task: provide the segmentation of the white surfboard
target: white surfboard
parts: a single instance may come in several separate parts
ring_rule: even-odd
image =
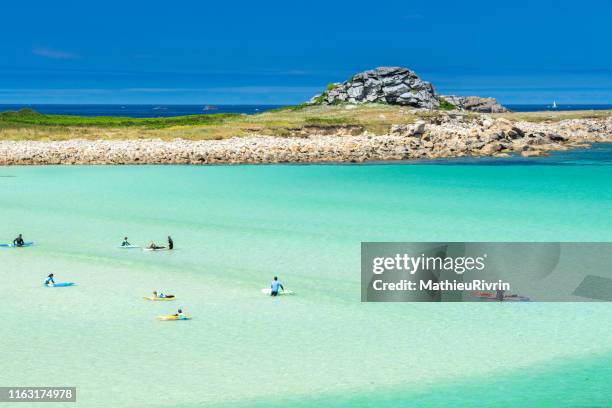
[[[278,295],[291,295],[295,294],[295,292],[290,290],[282,290],[278,292]],[[271,293],[271,288],[263,288],[265,289],[261,289],[261,291],[263,294],[270,295]]]

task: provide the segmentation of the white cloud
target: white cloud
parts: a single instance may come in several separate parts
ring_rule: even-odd
[[[72,53],[55,49],[42,47],[37,47],[32,50],[32,53],[35,55],[47,58],[56,59],[76,59],[80,57],[76,54]]]

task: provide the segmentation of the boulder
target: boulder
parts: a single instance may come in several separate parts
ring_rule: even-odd
[[[546,152],[539,150],[533,150],[529,149],[531,150],[525,150],[521,152],[521,156],[526,157],[535,157],[542,156],[546,155]]]
[[[565,137],[558,134],[554,133],[549,135],[549,138],[551,141],[558,142],[566,141],[568,139]]]
[[[435,94],[434,88],[430,83],[419,78],[415,72],[409,69],[401,67],[380,67],[375,69],[362,72],[351,77],[347,82],[330,84],[325,92],[314,96],[308,103],[313,104],[324,104],[328,105],[343,104],[382,103],[430,109],[439,107],[443,99],[454,106],[459,110],[487,113],[507,112],[508,110],[497,102],[494,98],[484,98],[476,96],[462,96],[450,95],[441,97]]]
[[[429,83],[419,78],[414,71],[400,67],[381,67],[356,74],[349,80],[340,84],[334,84],[325,93],[311,99],[310,103],[335,104],[348,102],[353,104],[368,103],[384,103],[408,106],[420,108],[435,108],[439,106],[439,101],[435,94],[433,86]]]
[[[481,148],[480,153],[486,155],[491,155],[501,151],[505,149],[505,146],[499,143],[492,143],[486,145]]]
[[[456,107],[461,110],[471,111],[485,113],[497,113],[508,112],[509,110],[497,102],[496,98],[487,98],[475,96],[466,96],[444,95],[440,97],[442,98]]]
[[[390,129],[390,133],[391,135],[407,137],[421,137],[425,134],[426,128],[426,123],[420,120],[412,124],[392,125]]]

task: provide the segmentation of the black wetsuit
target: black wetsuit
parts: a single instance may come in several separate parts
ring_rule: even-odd
[[[502,290],[497,290],[496,293],[496,300],[500,301],[504,301],[505,296],[504,295],[504,291]]]
[[[173,249],[174,245],[173,240],[170,238],[168,238],[168,249],[171,250]]]
[[[18,237],[14,239],[13,244],[17,246],[24,246],[24,241],[22,237]]]

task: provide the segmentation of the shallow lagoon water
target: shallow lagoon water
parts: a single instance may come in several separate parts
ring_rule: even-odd
[[[612,308],[609,303],[447,304],[360,304],[359,259],[360,241],[609,241],[612,237],[612,170],[606,145],[594,150],[542,161],[539,165],[441,162],[433,165],[287,166],[1,167],[0,176],[0,241],[8,241],[20,232],[37,244],[31,248],[0,251],[0,262],[4,286],[1,385],[77,386],[79,407],[162,407],[298,405],[303,406],[395,406],[411,402],[434,407],[451,400],[454,406],[497,405],[502,397],[531,406],[572,406],[567,389],[596,405],[604,405],[612,358]],[[169,233],[175,240],[177,251],[153,253],[116,248],[125,234],[136,244],[164,240]],[[259,292],[275,274],[297,295],[272,299]],[[154,316],[173,312],[181,306],[195,318],[184,322],[158,322]],[[146,302],[141,298],[158,288],[177,295],[177,302]],[[75,281],[79,285],[71,288],[42,288],[42,279],[52,271],[60,281]]]

